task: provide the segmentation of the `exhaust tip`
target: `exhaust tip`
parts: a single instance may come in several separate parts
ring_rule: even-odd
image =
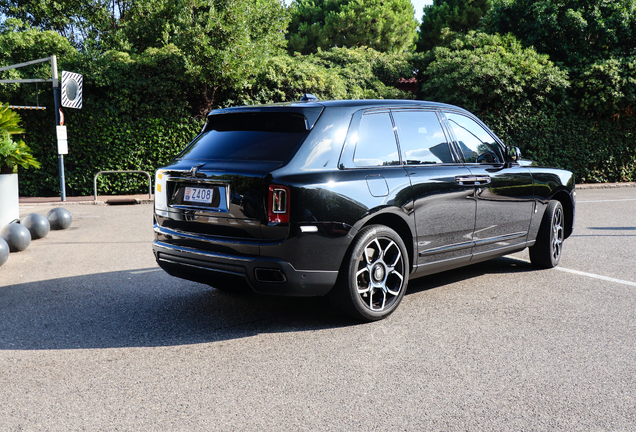
[[[282,271],[278,269],[257,268],[255,271],[255,277],[258,282],[265,283],[283,283],[287,281],[286,277]]]

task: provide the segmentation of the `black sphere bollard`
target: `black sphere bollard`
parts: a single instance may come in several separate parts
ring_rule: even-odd
[[[27,249],[31,241],[31,235],[28,229],[19,223],[12,223],[5,226],[1,231],[1,235],[8,245],[11,252],[19,252]]]
[[[49,221],[47,217],[38,213],[33,213],[26,216],[21,222],[30,232],[32,240],[43,238],[49,233],[50,229],[50,225]]]
[[[1,266],[7,261],[10,251],[9,247],[7,243],[4,239],[0,237],[0,266]]]
[[[60,207],[56,207],[48,212],[47,217],[50,224],[50,229],[57,230],[68,229],[71,225],[72,221],[72,217],[70,213],[65,209]]]

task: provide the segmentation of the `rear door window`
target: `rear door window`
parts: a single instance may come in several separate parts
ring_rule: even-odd
[[[178,158],[182,159],[213,160],[253,160],[283,162],[292,156],[307,135],[305,116],[299,113],[284,113],[230,113],[210,116],[204,132],[179,154]]]
[[[367,113],[363,115],[359,126],[357,142],[355,149],[353,161],[355,166],[360,167],[371,167],[400,165],[400,160],[392,121],[388,112],[382,112],[378,113]]]
[[[435,112],[429,111],[409,110],[407,111],[393,111],[393,116],[397,129],[403,159],[407,165],[440,164],[445,163],[454,163],[449,144],[445,134]]]

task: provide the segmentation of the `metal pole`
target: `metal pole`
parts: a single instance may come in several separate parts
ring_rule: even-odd
[[[56,122],[56,126],[60,126],[60,103],[61,95],[58,78],[57,66],[57,62],[56,55],[52,55],[50,58],[51,62],[54,105],[55,116]],[[62,154],[58,154],[59,167],[60,177],[60,183],[61,201],[66,201],[65,185],[64,166],[64,158]]]

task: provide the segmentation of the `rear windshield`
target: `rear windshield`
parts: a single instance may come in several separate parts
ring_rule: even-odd
[[[185,149],[177,158],[183,159],[242,160],[276,161],[282,162],[288,159],[308,134],[304,115],[297,113],[234,113],[210,116],[205,131]]]

